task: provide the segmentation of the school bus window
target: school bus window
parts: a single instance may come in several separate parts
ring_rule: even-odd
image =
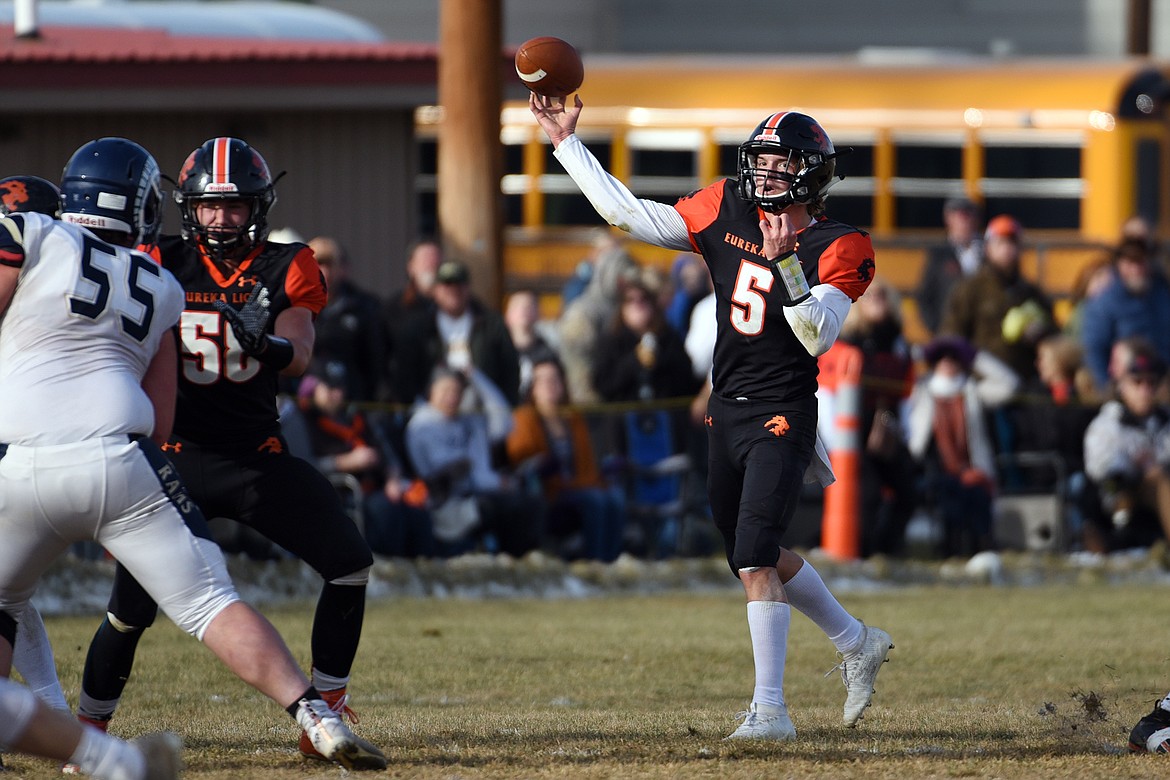
[[[416,142],[416,156],[418,164],[418,172],[422,174],[437,174],[437,140],[421,138]]]
[[[851,147],[852,151],[841,155],[837,162],[837,172],[846,176],[846,180],[857,177],[868,177],[873,176],[874,154],[872,145],[864,144],[850,144],[846,143],[835,146],[839,154]],[[844,186],[844,182],[836,186]]]
[[[1080,218],[1080,199],[1022,197],[986,197],[984,210],[989,216],[1004,213],[1011,214],[1029,229],[1079,229],[1081,225]]]
[[[718,176],[725,177],[738,178],[738,145],[720,144],[718,147]],[[705,185],[711,182],[704,182]]]
[[[594,226],[606,224],[596,211],[584,196],[569,194],[546,194],[545,199],[546,217],[545,222],[549,225],[577,226],[584,225]]]
[[[986,178],[1031,179],[1081,179],[1081,150],[1079,146],[1001,146],[988,144],[984,149],[984,168]]]
[[[420,190],[417,193],[418,221],[418,235],[437,235],[437,197],[434,190],[428,192]]]
[[[634,176],[677,176],[694,177],[696,173],[696,156],[692,151],[672,150],[634,149],[631,153],[631,171]]]
[[[899,143],[896,149],[895,169],[898,177],[941,179],[958,179],[962,177],[962,149],[956,145],[946,145]]]
[[[523,199],[521,195],[509,194],[503,195],[503,214],[505,225],[516,226],[523,225]]]
[[[1137,143],[1137,156],[1135,192],[1138,214],[1159,216],[1162,212],[1161,201],[1161,188],[1159,180],[1162,169],[1162,158],[1161,145],[1157,140],[1145,139]]]
[[[505,144],[503,148],[504,152],[503,159],[504,167],[503,171],[505,175],[512,174],[523,174],[523,147],[517,144]]]
[[[939,196],[900,196],[895,199],[896,224],[900,228],[923,228],[938,229],[942,227],[942,214],[945,197]]]
[[[845,185],[840,184],[830,192],[827,201],[827,212],[831,219],[869,229],[873,224],[873,199],[869,196],[856,196],[844,194],[840,194],[839,189]]]
[[[581,137],[603,168],[607,170],[611,169],[612,142],[583,135]],[[551,144],[544,144],[545,154],[544,169],[546,173],[563,173],[563,168],[558,160],[554,156],[554,150]]]

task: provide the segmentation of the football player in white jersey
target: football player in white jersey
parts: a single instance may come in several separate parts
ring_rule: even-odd
[[[75,541],[94,540],[125,565],[176,624],[203,642],[237,675],[287,709],[324,756],[348,768],[385,768],[386,760],[378,749],[355,735],[312,687],[271,623],[239,599],[203,518],[157,444],[169,434],[174,412],[177,372],[176,326],[184,301],[183,290],[173,276],[132,247],[154,244],[162,220],[159,166],[143,148],[123,138],[101,138],[78,148],[64,170],[61,222],[35,212],[0,217],[0,539],[0,674],[9,673],[17,622],[44,570]]]
[[[65,698],[57,675],[54,655],[40,614],[31,601],[19,621],[19,628],[13,651],[13,666],[36,695],[51,708],[69,713],[69,706]],[[40,177],[25,175],[16,175],[0,179],[0,215],[34,212],[45,214],[55,218],[59,216],[61,204],[61,192],[56,185]]]
[[[102,780],[123,780],[142,777],[151,780],[174,780],[181,769],[180,740],[173,734],[149,734],[131,742],[125,742],[75,720],[68,714],[53,710],[25,687],[0,677],[0,747],[43,758],[70,762],[92,777]]]

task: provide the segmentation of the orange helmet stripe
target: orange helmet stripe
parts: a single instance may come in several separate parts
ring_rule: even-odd
[[[784,118],[791,112],[785,111],[781,111],[773,114],[764,122],[760,133],[756,139],[769,135],[775,135],[777,129]]]
[[[213,178],[213,182],[221,184],[227,184],[230,180],[230,138],[226,137],[219,137],[214,141],[212,166]]]

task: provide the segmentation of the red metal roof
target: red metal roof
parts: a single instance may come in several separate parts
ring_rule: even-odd
[[[11,35],[0,39],[0,64],[6,89],[17,88],[128,86],[138,83],[161,86],[225,85],[222,79],[229,75],[235,84],[261,84],[337,83],[340,73],[360,83],[411,84],[434,84],[437,78],[438,46],[433,44],[341,42],[314,40],[282,40],[226,37],[175,36],[161,29],[89,28],[55,26],[42,28],[38,39],[21,39]]]

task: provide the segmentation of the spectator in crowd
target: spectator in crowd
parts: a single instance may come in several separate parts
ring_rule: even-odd
[[[942,322],[947,299],[954,285],[963,278],[972,276],[982,264],[983,243],[980,237],[979,213],[976,204],[965,198],[950,198],[944,202],[943,217],[947,240],[928,249],[926,260],[915,294],[919,316],[923,324],[932,334],[937,332]]]
[[[532,371],[534,363],[557,355],[555,344],[556,335],[555,328],[540,319],[539,302],[535,292],[525,289],[512,293],[505,304],[504,321],[518,355],[520,368],[519,393],[521,398],[527,397],[531,383]]]
[[[712,292],[711,277],[701,256],[691,253],[681,253],[676,257],[671,269],[671,282],[670,299],[666,305],[666,320],[684,340],[689,332],[691,314],[697,302]]]
[[[611,240],[597,256],[589,285],[579,297],[566,307],[560,319],[559,338],[559,353],[566,371],[569,393],[576,403],[596,403],[600,398],[591,381],[591,372],[597,350],[597,341],[618,310],[623,280],[637,274],[638,267],[634,260],[619,243]]]
[[[1082,333],[1086,361],[1100,390],[1107,388],[1109,383],[1109,359],[1114,342],[1133,336],[1141,336],[1150,340],[1157,354],[1164,362],[1170,360],[1170,285],[1151,259],[1148,243],[1131,239],[1122,242],[1114,254],[1113,277],[1105,289],[1085,302]]]
[[[644,273],[622,285],[620,292],[621,305],[599,339],[591,372],[591,383],[602,399],[609,402],[660,399],[694,395],[700,383],[696,381],[682,340],[674,329],[670,327],[657,303],[657,295],[660,289],[650,274]]]
[[[466,265],[456,260],[446,260],[437,269],[433,291],[435,308],[416,313],[400,332],[402,337],[395,342],[398,370],[396,388],[403,401],[412,401],[426,392],[431,372],[439,365],[467,373],[474,367],[484,374],[512,406],[518,403],[520,365],[518,356],[502,317],[473,296],[470,287],[470,273]]]
[[[438,554],[452,555],[470,551],[479,546],[490,552],[499,551],[518,557],[540,546],[543,517],[539,502],[521,492],[510,477],[493,468],[486,424],[480,416],[461,412],[460,407],[468,380],[462,372],[441,366],[434,371],[429,388],[427,403],[417,408],[406,427],[406,446],[417,475],[427,483]]]
[[[1040,341],[1037,350],[1037,361],[1038,383],[1023,388],[1025,392],[1042,397],[1045,402],[1050,402],[1056,406],[1091,406],[1100,405],[1093,379],[1084,361],[1084,351],[1079,341],[1066,334],[1053,334]]]
[[[313,251],[325,282],[328,296],[326,304],[315,320],[316,339],[314,353],[321,360],[337,360],[346,364],[349,385],[346,389],[347,398],[357,402],[371,402],[383,397],[379,389],[385,373],[387,341],[380,303],[376,297],[362,289],[349,279],[347,254],[337,240],[328,236],[317,236],[307,243]]]
[[[913,387],[914,367],[903,333],[897,290],[880,277],[876,278],[847,314],[839,339],[859,348],[863,354],[861,431],[864,438],[861,463],[862,556],[867,557],[875,553],[898,556],[904,553],[906,527],[917,505],[917,471],[906,444],[899,420],[903,405]]]
[[[309,437],[313,463],[325,474],[350,474],[360,482],[361,494],[354,499],[360,503],[366,538],[374,552],[393,557],[431,556],[435,551],[430,516],[425,507],[425,484],[407,479],[402,461],[377,421],[351,408],[347,392],[350,371],[343,362],[318,360],[301,382],[299,405]]]
[[[409,404],[414,402],[415,397],[403,394],[394,384],[399,372],[400,361],[395,345],[401,342],[401,332],[403,327],[408,324],[418,315],[433,310],[433,292],[437,271],[443,259],[441,246],[435,238],[423,237],[413,242],[407,250],[406,272],[407,280],[404,287],[390,295],[384,307],[384,332],[387,338],[387,380],[385,388],[386,399]]]
[[[598,228],[594,236],[589,254],[575,266],[573,272],[565,282],[562,288],[561,297],[563,314],[567,307],[581,296],[590,285],[594,277],[598,261],[601,257],[619,247],[619,241],[608,228]]]
[[[561,541],[560,553],[567,558],[583,558],[611,562],[621,553],[626,519],[624,495],[620,487],[607,484],[601,472],[590,432],[584,416],[570,406],[562,367],[554,356],[537,359],[533,367],[533,380],[526,403],[515,410],[515,426],[507,441],[508,458],[514,469],[527,471],[538,478],[547,508],[546,536],[555,537]]]
[[[1079,537],[1084,521],[1082,498],[1085,488],[1083,445],[1084,434],[1100,403],[1090,374],[1084,364],[1082,348],[1078,340],[1065,334],[1053,334],[1039,342],[1037,354],[1038,378],[1022,386],[1019,402],[1010,408],[1013,437],[1011,452],[1044,453],[1059,458],[1059,465],[1015,463],[1003,475],[1004,481],[1036,493],[1056,490],[1066,497],[1066,526],[1070,533]]]
[[[961,336],[978,350],[990,353],[1008,365],[1023,380],[1035,379],[1036,343],[1054,330],[1052,307],[1048,298],[1039,287],[1023,277],[1020,271],[1022,228],[1012,216],[1000,215],[989,221],[984,238],[984,263],[973,275],[956,284],[949,297],[940,330],[943,334]]]
[[[692,310],[684,344],[687,354],[691,361],[693,371],[697,379],[707,381],[712,368],[715,338],[716,296],[713,291],[696,303]]]
[[[1119,243],[1120,244],[1132,239],[1140,241],[1146,245],[1152,262],[1155,268],[1160,270],[1164,277],[1170,277],[1170,266],[1165,265],[1167,261],[1150,220],[1141,215],[1133,215],[1123,222],[1120,230]]]
[[[1149,341],[1133,338],[1118,370],[1115,399],[1106,402],[1088,427],[1084,437],[1085,470],[1089,483],[1087,495],[1089,513],[1086,519],[1084,544],[1087,551],[1098,552],[1147,545],[1159,539],[1170,541],[1170,409],[1157,402],[1156,395],[1165,375],[1165,364]]]
[[[923,350],[929,371],[914,387],[907,408],[907,433],[909,450],[924,472],[924,491],[937,508],[943,530],[941,553],[945,556],[967,556],[993,548],[992,505],[996,475],[993,445],[984,420],[985,402],[1002,400],[1004,392],[1014,392],[1017,383],[1013,372],[992,356],[979,352],[965,339],[944,336],[934,338]],[[974,371],[981,371],[983,379],[976,381],[971,378]]]
[[[1083,337],[1084,310],[1088,300],[1095,297],[1108,287],[1113,277],[1112,269],[1113,265],[1114,251],[1110,249],[1080,269],[1075,278],[1070,293],[1068,315],[1063,324],[1062,329],[1065,334],[1080,341]]]
[[[716,294],[712,291],[696,303],[692,310],[684,345],[692,366],[693,374],[701,385],[691,401],[689,412],[691,425],[688,434],[688,450],[692,457],[692,464],[700,485],[706,485],[708,470],[708,439],[705,422],[712,389],[712,371],[716,332]]]

